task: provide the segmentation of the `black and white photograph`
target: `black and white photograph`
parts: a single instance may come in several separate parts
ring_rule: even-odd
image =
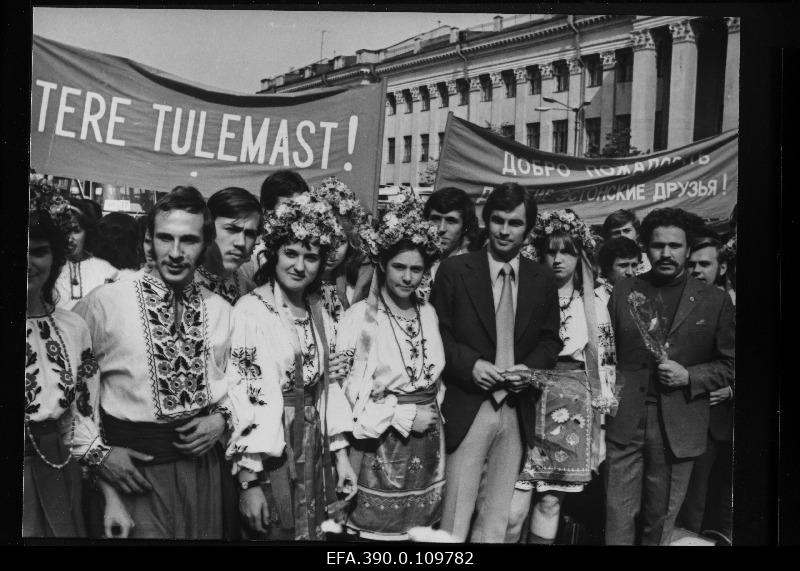
[[[774,449],[755,451],[774,391],[749,399],[755,386],[779,386],[753,376],[754,334],[768,344],[776,318],[762,316],[761,329],[748,327],[758,304],[751,267],[738,252],[738,224],[778,203],[779,186],[756,188],[738,153],[761,145],[758,133],[740,127],[740,114],[780,115],[764,95],[760,110],[745,102],[748,9],[724,4],[703,13],[678,3],[665,11],[637,5],[531,5],[529,14],[512,4],[470,8],[314,6],[142,7],[33,6],[28,97],[30,102],[27,242],[16,236],[17,249],[28,248],[25,338],[24,405],[15,438],[20,438],[18,542],[125,543],[148,540],[201,543],[339,546],[334,564],[489,564],[476,544],[580,546],[734,546],[778,543],[771,516]],[[743,310],[737,329],[737,273]],[[21,343],[21,318],[9,341]],[[777,220],[759,222],[770,233]]]

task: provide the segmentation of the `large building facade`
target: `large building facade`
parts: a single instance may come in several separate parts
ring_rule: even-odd
[[[677,147],[738,127],[740,18],[606,15],[524,15],[504,18],[497,16],[485,25],[461,30],[446,25],[381,50],[360,50],[353,56],[338,56],[262,81],[261,93],[290,92],[330,85],[352,85],[387,79],[387,94],[381,184],[427,184],[438,159],[449,112],[530,146],[552,152],[581,155],[602,150],[612,133],[630,133],[630,144],[643,153]]]

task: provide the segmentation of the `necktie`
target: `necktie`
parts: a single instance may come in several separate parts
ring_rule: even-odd
[[[495,364],[501,371],[514,365],[514,316],[512,290],[513,269],[507,262],[498,274],[504,279],[499,303],[496,313],[496,349]],[[504,401],[508,393],[507,389],[498,389],[491,393],[492,398],[499,406]]]

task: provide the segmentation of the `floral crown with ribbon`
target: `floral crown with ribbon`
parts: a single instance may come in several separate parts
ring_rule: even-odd
[[[297,242],[301,242],[306,246],[317,243],[322,247],[333,249],[337,248],[344,239],[344,231],[336,219],[333,209],[329,203],[309,193],[305,193],[279,205],[272,211],[267,213],[263,226],[262,236],[267,250],[276,250],[282,244]]]
[[[427,256],[435,259],[441,257],[443,250],[443,244],[437,226],[423,218],[423,205],[410,188],[402,188],[399,200],[391,205],[381,220],[377,230],[370,229],[366,234],[365,239],[370,256],[377,263],[381,254],[402,240],[406,239],[421,247]]]
[[[69,202],[60,194],[58,190],[44,179],[37,180],[31,179],[29,182],[29,214],[36,213],[47,213],[59,229],[67,235],[72,225],[72,217],[71,208]]]
[[[540,255],[535,246],[538,240],[557,232],[565,233],[569,235],[581,245],[584,252],[591,257],[593,251],[597,244],[596,238],[587,224],[571,209],[557,209],[559,210],[539,212],[535,225],[526,238],[521,254],[526,257],[533,260],[540,260]]]
[[[364,209],[355,193],[345,184],[334,177],[330,177],[323,180],[319,185],[312,188],[311,194],[314,199],[325,201],[331,205],[334,214],[349,221],[355,231],[359,235],[363,254],[369,255],[367,244],[366,234],[372,230],[371,215]]]

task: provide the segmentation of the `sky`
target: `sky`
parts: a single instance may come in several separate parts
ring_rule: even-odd
[[[186,79],[229,91],[254,94],[260,87],[260,80],[287,72],[290,67],[299,68],[319,60],[321,39],[324,58],[340,55],[354,55],[357,49],[381,49],[444,24],[464,28],[490,22],[497,13],[368,12],[180,9],[91,8],[52,8],[34,7],[32,33],[78,47],[126,57]]]

